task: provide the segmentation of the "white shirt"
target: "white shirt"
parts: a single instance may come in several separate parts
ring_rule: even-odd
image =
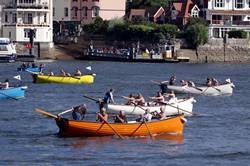
[[[143,118],[148,119],[146,120],[151,121],[152,117],[153,116],[149,113],[145,113],[143,116]]]

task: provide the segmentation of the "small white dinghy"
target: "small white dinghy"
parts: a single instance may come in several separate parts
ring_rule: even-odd
[[[131,105],[113,104],[109,103],[105,105],[106,108],[108,113],[119,113],[119,111],[124,111],[125,114],[138,115],[140,115],[144,113],[146,109],[149,109],[151,113],[152,112],[156,112],[154,111],[160,112],[160,109],[162,106],[165,107],[165,113],[168,117],[170,115],[183,114],[187,116],[191,116],[193,113],[192,114],[193,107],[193,103],[197,101],[192,97],[189,98],[185,99],[180,99],[174,98],[165,104],[154,106],[145,106]]]
[[[165,90],[166,89],[169,91],[173,90],[176,93],[183,93],[194,94],[207,95],[211,96],[226,95],[232,95],[233,91],[234,85],[231,81],[230,79],[226,79],[225,83],[220,85],[214,86],[210,86],[210,87],[203,85],[205,86],[190,86],[184,85],[186,86],[176,85],[168,85],[165,80],[165,82],[161,82],[160,87]]]

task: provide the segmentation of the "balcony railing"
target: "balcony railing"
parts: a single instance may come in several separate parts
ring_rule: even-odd
[[[3,8],[10,9],[14,9],[18,8],[25,9],[49,9],[49,5],[46,3],[11,3],[7,5]]]
[[[212,24],[215,25],[229,25],[230,26],[237,25],[241,26],[242,24],[242,26],[246,25],[250,25],[250,21],[235,20],[234,21],[228,20],[212,20]]]
[[[4,24],[5,27],[48,27],[51,25],[45,24],[31,24],[17,23],[13,23],[9,24]]]

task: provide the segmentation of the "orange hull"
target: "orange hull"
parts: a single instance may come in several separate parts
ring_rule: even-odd
[[[158,134],[166,133],[181,134],[183,133],[184,123],[185,123],[183,119],[185,117],[182,115],[181,115],[164,120],[147,122],[147,126],[143,123],[129,123],[125,124],[115,123],[110,123],[109,122],[110,126],[106,123],[94,122],[80,121],[70,120],[62,118],[57,118],[56,120],[57,124],[60,129],[59,133],[63,136],[69,137],[80,136],[111,136],[115,135],[114,131],[111,128],[111,127],[118,133],[123,136],[145,136],[150,135],[148,130],[149,129],[151,134],[155,135]],[[148,125],[148,129],[147,128]]]

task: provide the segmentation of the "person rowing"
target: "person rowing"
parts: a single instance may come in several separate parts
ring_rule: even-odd
[[[2,84],[0,81],[0,88],[7,89],[9,88],[9,80],[7,78]]]
[[[142,116],[141,114],[140,117],[135,120],[138,122],[140,122],[145,120],[146,121],[151,121],[152,117],[152,114],[150,114],[150,110],[151,109],[147,108]]]
[[[81,105],[74,107],[72,112],[72,116],[74,120],[83,120],[85,117],[85,115],[87,111],[86,105],[85,104],[81,104]]]
[[[142,106],[146,105],[145,104],[145,100],[142,94],[140,93],[138,93],[137,97],[135,99],[136,104]]]
[[[104,107],[99,110],[101,111],[96,114],[96,121],[103,122],[104,121],[108,121],[108,115],[105,108]]]
[[[78,67],[75,72],[74,76],[81,76],[82,75],[80,70],[79,69]]]
[[[127,105],[133,105],[135,102],[135,98],[132,93],[128,96],[123,96],[121,97],[127,100],[126,106]]]
[[[127,118],[124,112],[125,111],[120,111],[118,115],[115,116],[114,122],[117,123],[127,123]]]
[[[161,107],[160,108],[160,112],[155,111],[154,113],[154,117],[152,117],[160,120],[162,120],[166,118],[165,110],[165,107],[163,106]]]
[[[152,97],[149,98],[153,100],[153,102],[155,102],[155,105],[159,105],[161,103],[165,101],[164,97],[161,92],[157,92],[156,96]]]

